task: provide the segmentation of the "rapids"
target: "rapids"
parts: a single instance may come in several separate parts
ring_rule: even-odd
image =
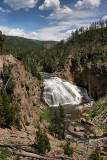
[[[50,106],[52,107],[56,107],[60,105],[79,105],[82,101],[83,97],[88,100],[90,100],[90,97],[89,97],[86,89],[79,87],[68,82],[65,82],[60,79],[61,78],[55,77],[49,77],[44,79],[44,85],[45,85],[43,93],[43,98],[46,103]]]

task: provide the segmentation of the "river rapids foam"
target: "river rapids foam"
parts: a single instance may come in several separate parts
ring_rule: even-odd
[[[60,105],[77,105],[81,104],[83,97],[88,100],[90,100],[90,97],[88,95],[87,90],[81,87],[79,87],[68,82],[65,82],[60,79],[61,78],[56,77],[52,77],[50,78],[44,79],[44,85],[45,85],[43,93],[43,98],[46,103],[50,106],[53,107],[53,106],[56,107]]]

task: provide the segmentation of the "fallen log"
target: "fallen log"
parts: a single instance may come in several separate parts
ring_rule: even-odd
[[[63,160],[61,159],[66,160],[73,160],[73,158],[65,156],[59,155],[55,155],[55,158],[58,160],[59,159]]]
[[[28,157],[41,159],[48,160],[56,160],[58,159],[49,157],[41,156],[37,154],[26,152],[22,150],[17,150],[19,151],[14,151],[15,156],[16,155],[19,155],[24,157]]]
[[[55,155],[53,158],[48,156],[42,156],[34,153],[28,152],[21,148],[22,147],[26,147],[30,145],[1,145],[0,143],[0,147],[4,147],[11,148],[13,152],[13,154],[18,155],[25,157],[29,157],[34,158],[48,160],[59,160],[57,159],[61,160],[59,159],[63,160],[61,159],[66,160],[74,160],[70,157],[59,155]],[[31,144],[30,146],[32,146]]]

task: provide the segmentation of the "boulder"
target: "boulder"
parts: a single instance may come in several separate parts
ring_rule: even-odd
[[[87,122],[86,118],[82,118],[81,121],[82,124],[87,123]]]
[[[92,137],[90,138],[94,137],[94,134],[90,134],[89,137]]]
[[[74,127],[74,131],[79,132],[80,132],[80,128],[78,127]]]

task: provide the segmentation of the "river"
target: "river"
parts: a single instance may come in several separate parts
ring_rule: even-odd
[[[83,109],[91,107],[93,103],[93,101],[89,96],[87,90],[81,87],[79,87],[68,82],[62,81],[60,78],[56,77],[52,77],[52,75],[48,74],[45,73],[44,75],[43,73],[44,83],[43,98],[46,104],[47,103],[51,108],[52,113],[56,108],[57,110],[59,105],[62,105],[65,111],[66,117],[67,127],[66,134],[66,138],[80,142],[85,143],[89,142],[90,141],[95,141],[100,139],[102,137],[98,137],[94,136],[91,140],[91,138],[89,138],[90,134],[94,134],[93,128],[94,127],[89,125],[91,124],[82,124],[74,120],[80,117],[79,109]],[[77,135],[76,136],[76,132],[71,132],[67,129],[71,127],[79,127],[83,129],[84,131],[80,132],[80,136]],[[83,132],[84,132],[83,136],[81,136],[82,135],[81,133]]]

